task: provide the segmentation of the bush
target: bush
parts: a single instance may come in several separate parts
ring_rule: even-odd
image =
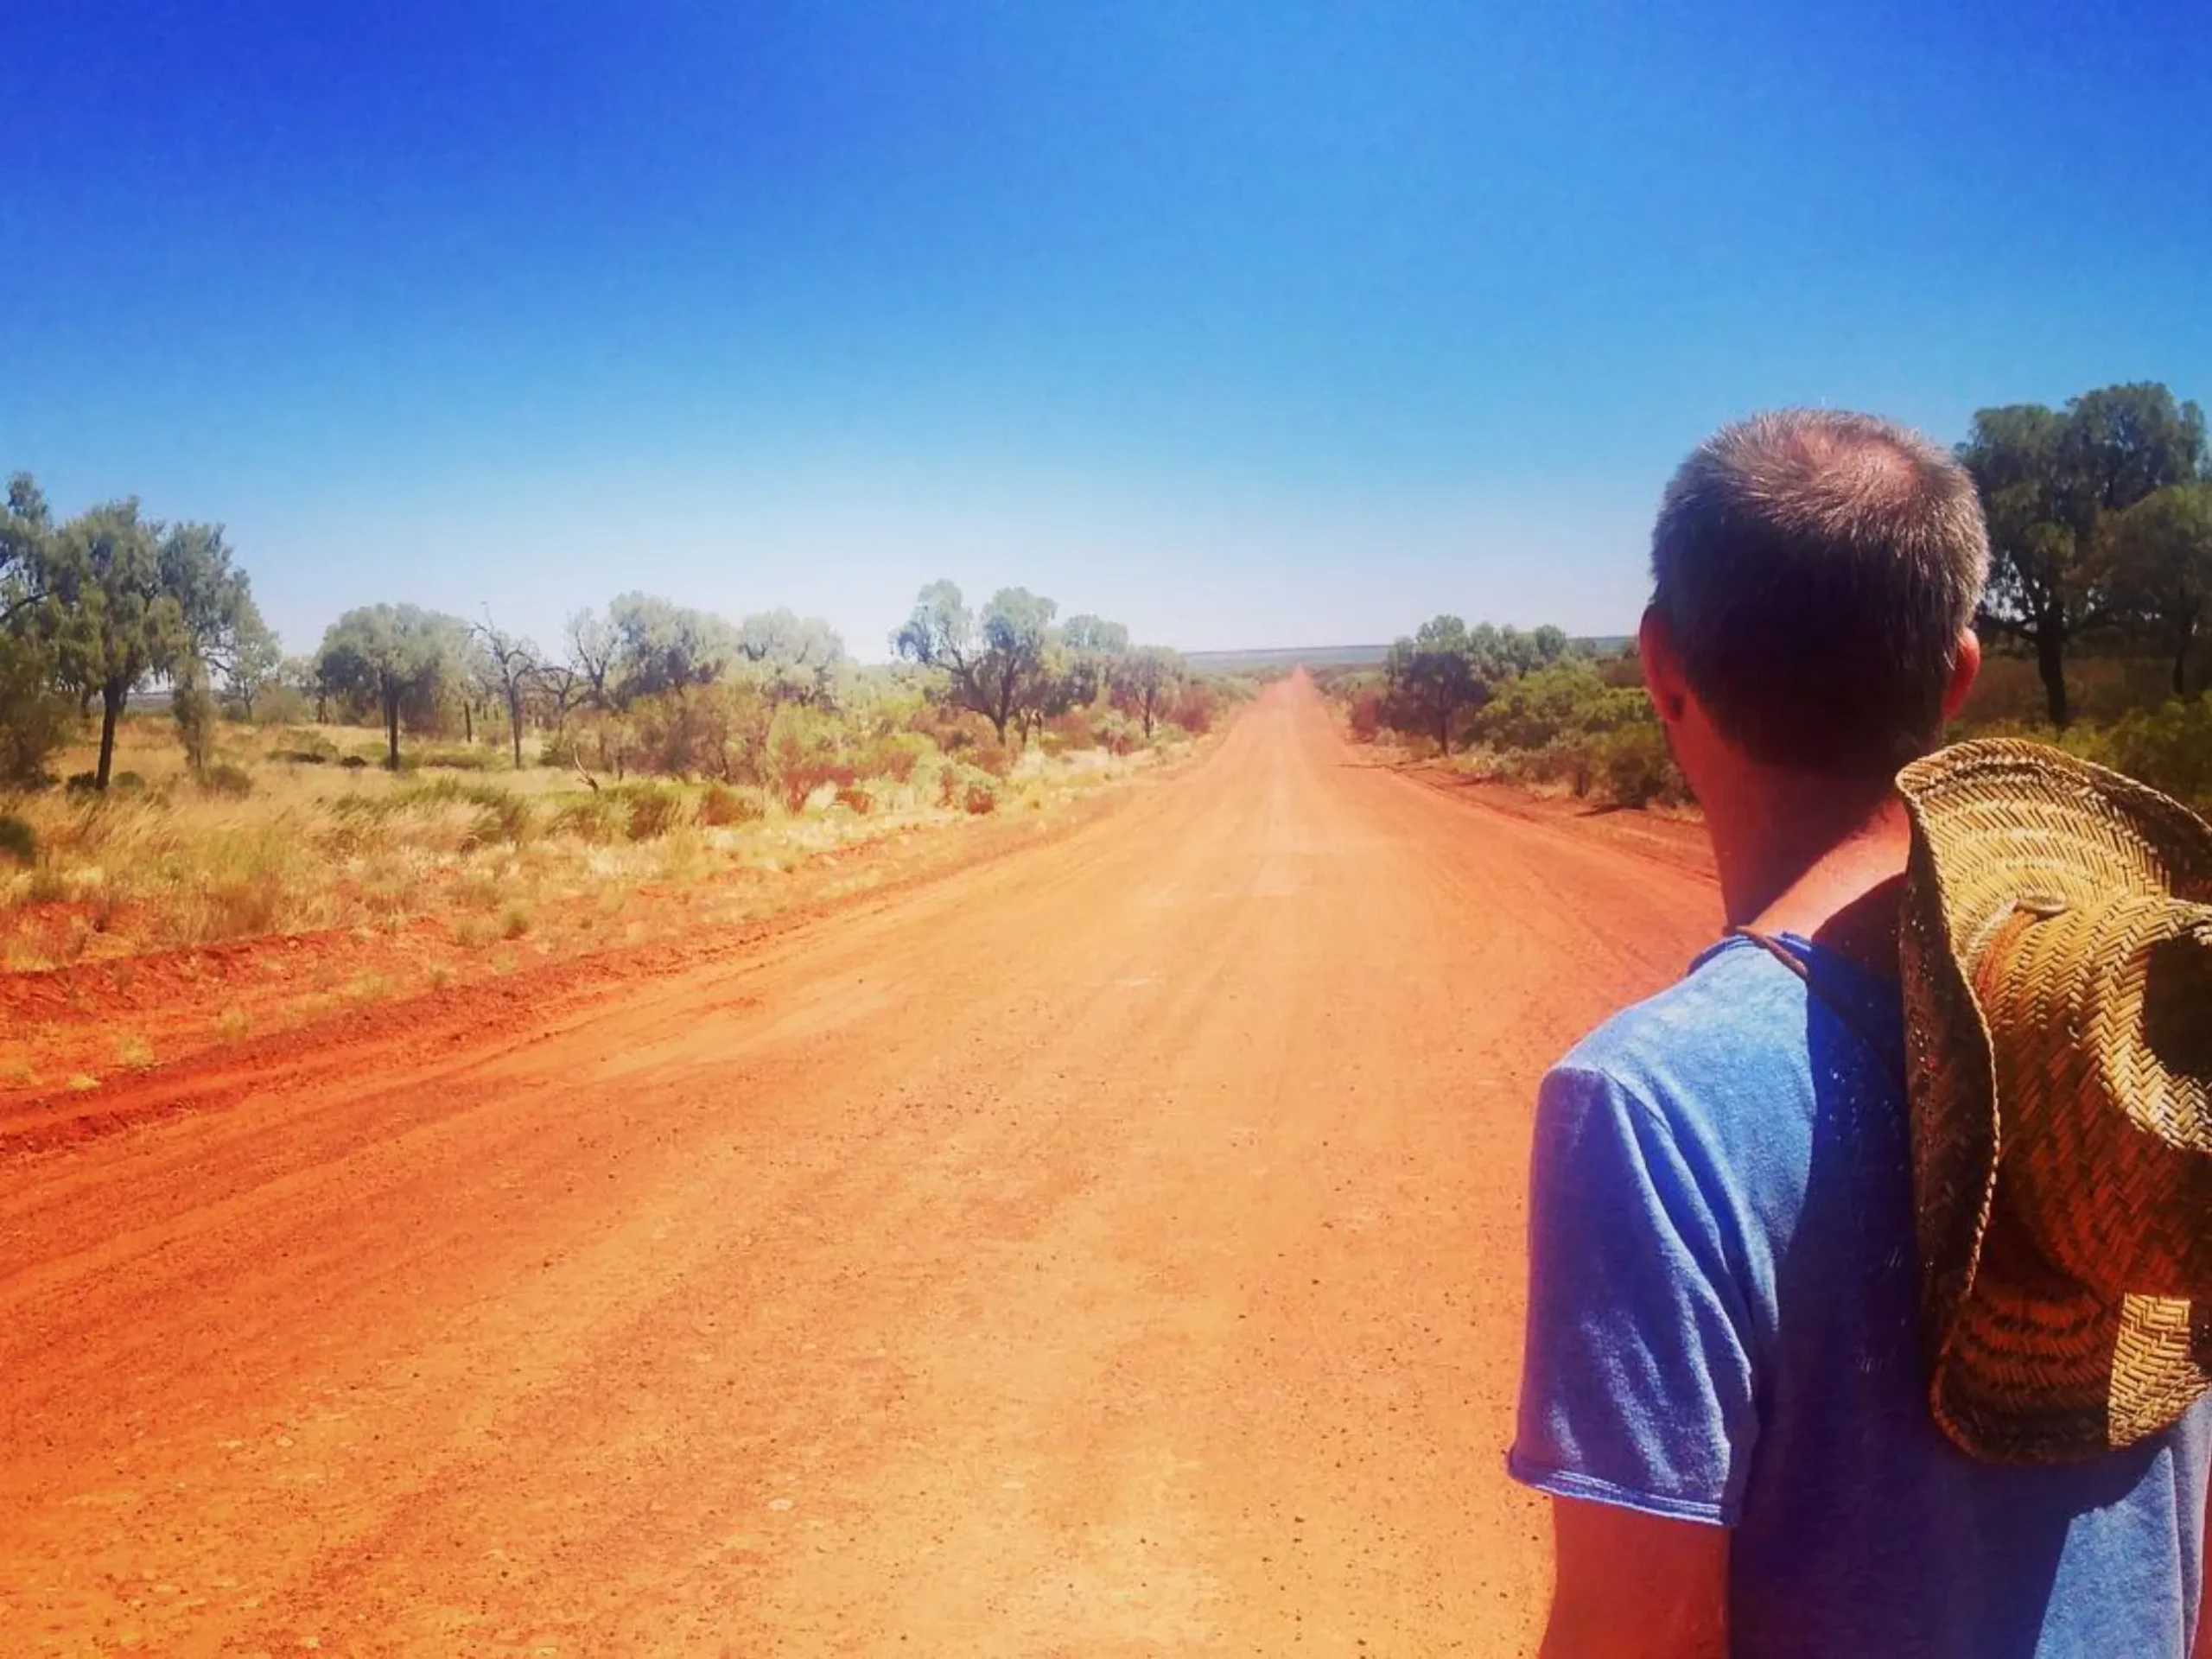
[[[205,777],[213,762],[213,750],[219,712],[213,698],[206,687],[203,671],[195,658],[188,658],[172,688],[172,709],[188,768],[195,777]]]
[[[10,816],[0,816],[0,854],[12,858],[23,866],[29,867],[35,861],[37,852],[37,840],[31,825],[22,819]]]
[[[759,822],[767,815],[766,796],[756,789],[717,783],[709,784],[699,798],[697,817],[703,825],[720,827]]]
[[[565,800],[555,811],[550,826],[553,832],[594,845],[605,845],[619,838],[625,827],[626,815],[617,803],[597,792]]]
[[[244,769],[231,763],[216,763],[206,768],[201,776],[201,786],[209,794],[225,798],[239,799],[251,795],[254,786],[252,777]]]
[[[1366,684],[1359,687],[1351,696],[1348,710],[1348,724],[1351,735],[1357,741],[1372,742],[1376,739],[1383,726],[1383,693],[1379,686]]]
[[[25,784],[42,779],[47,759],[67,742],[75,725],[75,710],[69,699],[51,690],[51,658],[42,650],[21,639],[0,634],[0,780]]]
[[[770,724],[766,746],[765,771],[778,797],[791,813],[801,810],[809,797],[825,784],[845,787],[857,781],[857,769],[840,758],[837,729],[832,719],[819,710],[789,703],[777,710]]]
[[[643,842],[661,838],[685,820],[687,802],[680,791],[666,784],[637,781],[602,793],[617,815],[624,835],[632,842]]]
[[[410,770],[420,768],[480,772],[491,769],[499,761],[496,752],[470,747],[451,746],[403,753],[403,768]]]
[[[1000,804],[1001,781],[980,768],[965,765],[947,766],[939,775],[939,804],[979,816],[994,812]]]
[[[1010,774],[1018,759],[1017,753],[994,736],[979,740],[967,751],[966,761],[974,769],[979,769],[994,779],[1003,779]]]
[[[868,740],[860,752],[856,764],[858,772],[864,777],[887,779],[903,784],[911,780],[918,763],[937,753],[937,746],[925,734],[909,730],[881,734]]]
[[[1097,748],[1100,741],[1089,709],[1071,710],[1046,721],[1036,734],[1039,746],[1046,755],[1052,756]]]
[[[475,844],[521,843],[531,833],[535,820],[529,802],[494,785],[452,778],[442,778],[411,785],[386,796],[350,796],[336,804],[334,810],[342,823],[354,825],[377,822],[411,810],[458,804],[474,809],[464,840]]]
[[[2135,710],[2104,726],[2078,721],[2058,739],[2062,747],[2084,759],[2125,773],[2182,801],[2201,806],[2212,806],[2212,693],[2189,701],[2172,699],[2154,709]]]
[[[1662,799],[1684,799],[1687,789],[1675,766],[1662,730],[1653,721],[1623,728],[1597,739],[1597,773],[1604,791],[1612,801],[1624,807],[1643,808]]]

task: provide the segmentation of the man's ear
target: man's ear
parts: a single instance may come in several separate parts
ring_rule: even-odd
[[[1977,633],[1969,626],[1962,632],[1949,682],[1946,689],[1942,703],[1943,717],[1947,722],[1955,717],[1964,704],[1978,676],[1982,660],[1982,649]]]
[[[1645,684],[1653,706],[1662,723],[1670,727],[1681,723],[1687,704],[1687,685],[1675,649],[1669,624],[1656,605],[1648,607],[1643,614],[1638,634],[1639,656]]]

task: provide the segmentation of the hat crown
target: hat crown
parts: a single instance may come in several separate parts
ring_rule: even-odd
[[[1999,1164],[2011,1208],[2049,1262],[2080,1283],[2111,1293],[2193,1299],[2212,1297],[2212,907],[2140,893],[2124,893],[2077,905],[2024,900],[1987,938],[1973,980],[1994,1043],[1999,1095],[2012,1103]]]

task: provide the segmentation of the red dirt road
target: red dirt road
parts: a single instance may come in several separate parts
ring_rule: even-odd
[[[1065,837],[657,976],[546,995],[542,1009],[473,1027],[450,1007],[390,1009],[386,1027],[227,1078],[214,1058],[149,1081],[200,1107],[0,1163],[0,1651],[873,1654],[1518,1653],[1532,1646],[1548,1573],[1542,1515],[1501,1472],[1516,1374],[1528,1103],[1542,1065],[1608,1008],[1669,978],[1718,922],[1711,881],[1591,834],[1493,812],[1357,761],[1303,681],[1263,697],[1207,762]]]

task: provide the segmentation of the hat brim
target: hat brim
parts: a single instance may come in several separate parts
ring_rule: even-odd
[[[1914,827],[1900,936],[1908,1015],[1908,1060],[1923,1326],[1932,1358],[1930,1398],[1937,1422],[1957,1445],[1976,1457],[2007,1462],[2058,1462],[2094,1455],[2164,1427],[2212,1382],[2212,1342],[2204,1310],[2181,1300],[2136,1296],[2107,1299],[2050,1268],[2007,1214],[2000,1176],[2005,1125],[1992,1033],[1972,986],[1972,963],[2023,903],[2077,904],[2127,890],[2202,900],[2212,894],[2212,837],[2188,809],[2131,780],[2036,745],[1987,739],[1955,747],[1905,769],[1897,780]]]

